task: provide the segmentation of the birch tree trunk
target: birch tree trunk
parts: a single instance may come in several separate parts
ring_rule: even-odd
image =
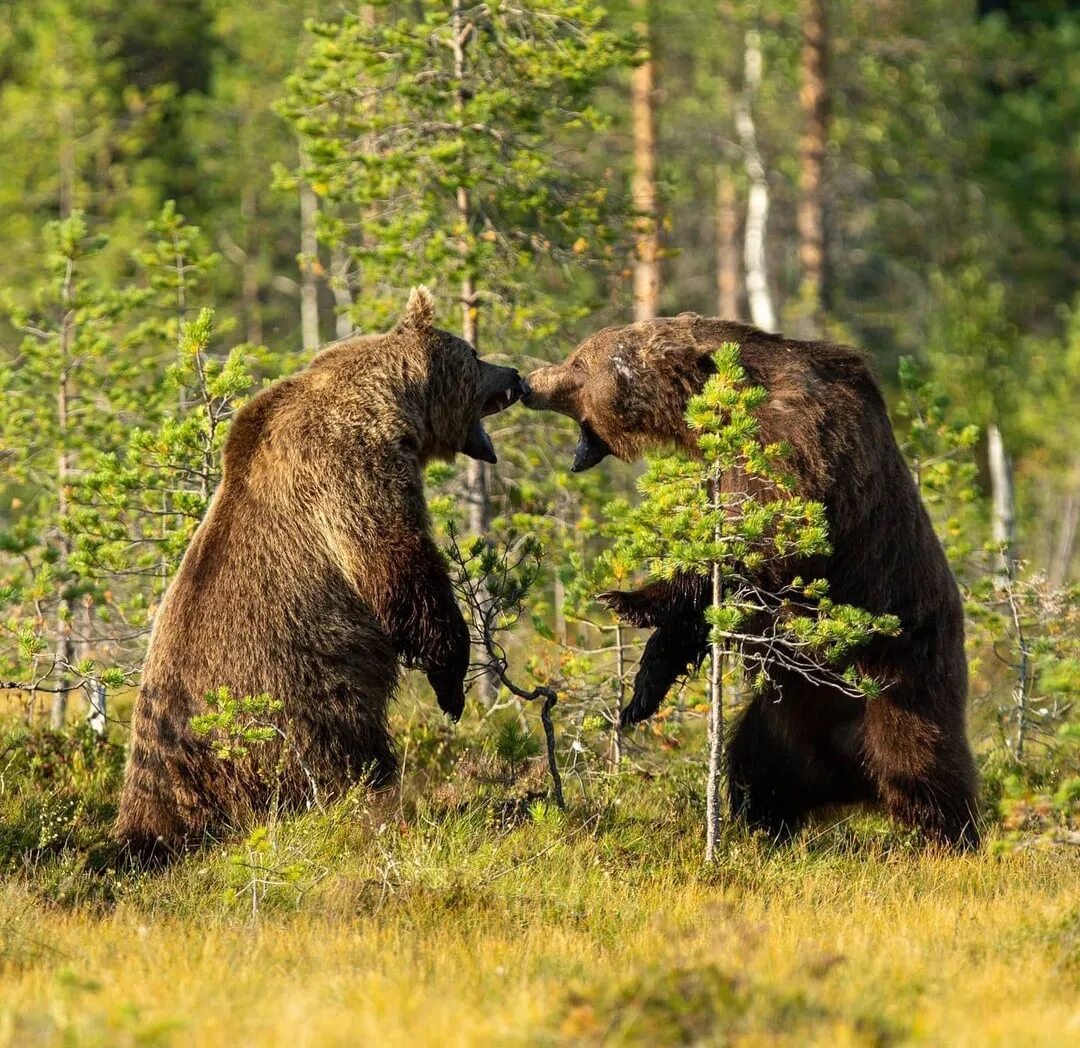
[[[739,290],[738,226],[735,183],[730,171],[724,164],[716,167],[716,190],[715,219],[717,304],[718,314],[722,319],[735,320],[739,318],[738,298]]]
[[[104,738],[107,730],[107,694],[105,686],[98,680],[86,680],[85,687],[88,703],[88,723],[91,731],[99,738]]]
[[[650,51],[648,58],[631,71],[631,111],[633,135],[633,160],[632,195],[635,214],[635,258],[633,270],[634,320],[638,321],[655,318],[658,314],[660,285],[656,179],[655,116],[654,111],[655,67],[651,52],[650,15],[650,0],[633,0],[633,6],[639,18],[635,28],[643,36]]]
[[[1011,459],[1006,450],[1001,432],[997,425],[993,423],[987,428],[988,448],[988,462],[992,493],[992,541],[1002,551],[999,564],[999,573],[1004,580],[1011,580],[1016,556],[1015,545],[1015,518]]]
[[[802,111],[803,129],[799,145],[800,195],[797,218],[801,280],[800,300],[808,311],[808,335],[818,334],[827,302],[827,268],[825,234],[823,173],[827,144],[829,103],[827,73],[827,26],[824,0],[802,0],[802,31],[800,103]]]
[[[766,239],[769,204],[769,193],[765,168],[758,148],[753,113],[753,103],[761,81],[763,62],[759,34],[752,29],[746,33],[744,48],[744,84],[742,93],[735,106],[735,123],[750,184],[744,238],[744,261],[749,312],[752,323],[766,331],[776,331],[776,318],[768,283]]]
[[[1016,681],[1012,692],[1014,731],[1012,742],[1013,754],[1017,761],[1023,761],[1027,731],[1027,709],[1031,687],[1030,654],[1022,616],[1015,588],[1017,555],[1015,536],[1015,514],[1011,457],[1006,450],[1002,434],[996,424],[991,423],[988,428],[988,462],[992,492],[992,541],[1001,551],[998,569],[998,585],[1003,594],[1011,618],[1018,659],[1016,667]]]
[[[709,753],[708,764],[705,862],[710,863],[715,860],[722,819],[724,747],[724,729],[723,682],[725,667],[725,652],[719,641],[715,640],[710,645],[709,711],[708,726]],[[719,562],[713,563],[711,585],[711,604],[714,609],[720,608],[722,600],[722,580]],[[719,480],[715,478],[710,483],[713,514],[719,512]],[[717,540],[719,540],[719,525],[717,525]]]

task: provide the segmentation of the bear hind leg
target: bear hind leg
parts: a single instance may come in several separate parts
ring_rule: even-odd
[[[732,816],[745,820],[751,827],[762,830],[775,840],[786,840],[798,830],[808,813],[817,803],[818,790],[803,755],[793,753],[780,737],[765,704],[773,700],[766,694],[754,698],[738,720],[729,742],[727,754],[729,794]]]
[[[881,804],[892,817],[905,824],[919,828],[928,839],[962,851],[976,849],[981,841],[977,813],[975,765],[961,723],[947,727],[883,697],[870,703],[867,714],[865,757],[867,767],[876,783]]]

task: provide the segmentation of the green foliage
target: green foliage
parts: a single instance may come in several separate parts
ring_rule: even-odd
[[[224,761],[248,757],[251,747],[270,742],[281,736],[281,731],[276,722],[276,716],[283,708],[283,702],[265,693],[235,698],[225,686],[207,693],[204,697],[207,713],[191,717],[191,727],[196,735],[210,737],[216,757]]]
[[[880,686],[845,666],[845,658],[876,635],[894,635],[900,628],[895,616],[876,615],[829,600],[827,581],[801,577],[802,565],[830,552],[824,506],[796,495],[793,480],[784,467],[789,449],[762,441],[756,411],[768,396],[765,389],[748,384],[736,344],[727,344],[714,355],[715,371],[700,394],[690,399],[685,417],[698,445],[696,454],[678,450],[650,457],[639,483],[641,502],[627,514],[628,525],[613,555],[642,566],[651,577],[665,579],[694,574],[713,578],[713,603],[707,612],[711,642],[738,654],[753,688],[764,687],[771,669],[780,667],[810,676],[829,671],[838,686],[872,698]]]
[[[961,575],[977,545],[977,537],[982,526],[979,504],[978,470],[973,454],[981,433],[977,425],[956,423],[951,399],[938,384],[930,380],[912,358],[901,358],[899,375],[901,396],[895,414],[908,425],[903,447],[923,502],[927,507],[953,569]]]
[[[600,132],[607,120],[592,98],[611,70],[629,62],[632,42],[603,28],[603,12],[596,4],[551,0],[526,5],[462,3],[459,8],[431,0],[415,5],[377,4],[374,18],[348,14],[338,23],[311,23],[313,51],[292,79],[281,110],[300,134],[307,159],[299,175],[338,210],[320,214],[322,236],[327,243],[346,245],[362,270],[367,293],[360,323],[378,325],[387,317],[373,308],[382,294],[393,302],[398,288],[435,277],[456,287],[474,281],[483,297],[511,300],[521,322],[546,303],[537,283],[537,262],[601,256],[613,238],[607,186],[579,173],[552,146],[555,139]],[[282,185],[295,185],[295,178],[281,174]]]
[[[132,351],[135,344],[125,326],[146,296],[140,288],[109,289],[96,279],[92,263],[106,241],[90,234],[83,216],[78,213],[46,229],[44,263],[47,279],[28,303],[12,293],[7,296],[11,324],[24,334],[17,353],[11,361],[0,361],[0,383],[6,392],[0,403],[0,458],[8,462],[12,512],[0,535],[0,545],[9,555],[5,574],[0,576],[0,614],[6,615],[5,631],[19,642],[0,652],[0,677],[12,676],[39,684],[51,677],[58,696],[70,689],[76,658],[69,641],[77,606],[92,607],[97,599],[92,582],[81,573],[73,555],[78,533],[72,489],[80,472],[88,467],[96,452],[121,446],[126,436],[126,409],[147,387]]]
[[[538,755],[541,747],[532,732],[524,729],[516,719],[506,719],[499,723],[491,742],[492,749],[496,757],[507,764],[511,779],[515,774],[515,770],[518,765]]]
[[[381,327],[408,283],[437,285],[443,310],[483,327],[482,347],[525,364],[562,357],[579,333],[625,317],[630,127],[626,72],[645,52],[631,25],[645,21],[660,88],[655,96],[665,312],[715,312],[717,170],[734,185],[736,218],[745,212],[746,182],[731,113],[743,82],[746,32],[757,33],[765,66],[753,113],[771,195],[767,241],[770,286],[787,330],[800,331],[798,236],[801,6],[728,2],[703,19],[692,5],[470,4],[417,3],[384,2],[339,19],[340,4],[187,0],[165,11],[148,0],[48,0],[6,4],[0,24],[0,224],[5,232],[0,350],[0,683],[32,720],[36,702],[103,684],[122,713],[160,599],[221,475],[221,451],[231,417],[260,380],[300,366],[300,282],[310,274],[324,336],[334,307],[364,329]],[[1026,811],[1068,813],[1077,709],[1075,508],[1080,498],[1076,390],[1080,377],[1080,307],[1068,300],[1076,283],[1075,52],[1080,22],[1068,4],[1016,4],[992,14],[940,1],[828,7],[829,120],[824,179],[831,293],[823,329],[868,348],[896,409],[911,469],[966,597],[972,674],[972,731],[996,783]],[[471,560],[505,659],[559,689],[563,754],[575,778],[595,789],[619,757],[615,720],[643,638],[594,607],[593,593],[718,560],[730,603],[709,613],[716,636],[738,639],[764,600],[788,643],[805,646],[840,673],[874,623],[837,606],[800,561],[829,542],[819,508],[791,497],[783,452],[754,441],[753,404],[727,389],[724,400],[696,405],[706,454],[762,482],[769,494],[731,507],[741,526],[708,529],[715,502],[691,460],[652,464],[645,478],[671,542],[644,528],[628,468],[568,473],[572,428],[566,420],[518,410],[491,420],[501,461],[488,484],[494,518]],[[1000,427],[1015,466],[1017,558],[1006,578],[988,534],[989,491],[980,432],[990,422]],[[675,709],[653,720],[657,752],[634,751],[622,770],[676,774],[678,750],[695,737],[700,684],[691,682]],[[295,194],[302,182],[315,188],[321,244],[297,266],[305,229]],[[66,795],[45,800],[59,841],[91,811]],[[412,726],[408,745],[444,755],[457,751],[443,725]],[[462,470],[433,470],[436,517],[458,499]],[[738,588],[773,571],[788,588],[738,604]],[[525,536],[546,551],[504,572]],[[726,434],[708,432],[714,408],[730,411]],[[67,423],[60,423],[58,393],[67,386]]]

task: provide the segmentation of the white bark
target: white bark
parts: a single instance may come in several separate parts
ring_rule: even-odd
[[[1001,432],[997,425],[992,423],[987,429],[988,445],[988,462],[992,493],[992,540],[1001,553],[999,570],[1004,579],[1012,579],[1015,556],[1015,518],[1011,459],[1006,450]]]
[[[719,641],[713,641],[710,648],[710,695],[708,728],[709,748],[707,794],[707,816],[705,862],[710,863],[715,860],[721,825],[721,810],[723,795],[724,734],[723,681],[725,666],[725,652]],[[720,606],[723,598],[721,573],[719,562],[714,562],[712,570],[712,605],[714,609]],[[718,512],[719,496],[719,481],[714,479],[712,483],[712,508],[714,513]],[[716,532],[719,539],[719,524]]]
[[[746,273],[746,289],[751,322],[766,331],[776,331],[776,318],[768,282],[766,250],[766,237],[769,206],[769,193],[766,172],[757,144],[752,108],[761,80],[763,62],[759,34],[752,30],[747,32],[744,46],[745,66],[743,91],[735,106],[735,126],[741,144],[746,172],[750,182],[744,238],[744,262]]]
[[[1029,649],[1015,587],[1017,555],[1015,537],[1015,515],[1011,459],[1005,447],[1003,437],[997,425],[992,423],[988,428],[988,462],[992,491],[992,540],[1001,553],[998,568],[998,583],[1010,613],[1018,656],[1016,685],[1013,690],[1013,713],[1015,728],[1013,739],[1013,752],[1017,761],[1023,761],[1027,729],[1027,711],[1031,682],[1029,667]]]
[[[92,732],[99,737],[104,737],[107,729],[107,694],[106,689],[100,681],[92,680],[86,680],[85,685],[88,701],[88,723]]]

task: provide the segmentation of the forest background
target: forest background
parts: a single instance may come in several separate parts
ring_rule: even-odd
[[[6,0],[0,20],[0,289],[0,682],[5,728],[0,861],[35,898],[114,907],[128,890],[104,844],[123,755],[130,700],[154,610],[217,481],[221,445],[234,409],[263,384],[298,368],[329,339],[385,328],[416,283],[434,289],[444,325],[472,339],[485,357],[526,369],[561,357],[601,326],[690,310],[863,347],[884,389],[898,434],[967,600],[972,736],[980,761],[992,849],[1074,848],[1080,832],[1080,612],[1076,603],[1080,514],[1080,142],[1080,17],[1066,0],[954,3],[937,0],[793,0],[703,3],[589,2],[363,4],[230,0]],[[515,409],[491,421],[499,466],[460,463],[429,478],[437,516],[500,542],[527,533],[546,550],[526,608],[505,640],[515,674],[559,687],[559,753],[577,814],[557,817],[545,808],[535,715],[480,675],[463,729],[455,735],[413,681],[394,718],[415,781],[488,799],[513,841],[510,809],[531,812],[531,833],[573,835],[557,818],[588,821],[623,790],[656,789],[645,810],[701,809],[704,681],[692,679],[650,725],[625,734],[616,729],[643,636],[619,626],[591,600],[597,589],[626,583],[638,566],[605,556],[639,472],[610,462],[580,478],[568,472],[576,435],[568,422]],[[224,913],[283,892],[291,908],[312,887],[315,858],[283,858],[276,830],[240,849],[277,873],[265,881],[221,867]],[[903,835],[869,820],[857,846],[846,828],[825,836],[831,847],[898,847]],[[88,1029],[86,1013],[53,1011],[43,1038]],[[698,970],[689,996],[728,999]],[[594,1021],[564,999],[558,1029]],[[624,998],[588,1007],[621,1024]],[[31,956],[27,973],[56,968]]]

